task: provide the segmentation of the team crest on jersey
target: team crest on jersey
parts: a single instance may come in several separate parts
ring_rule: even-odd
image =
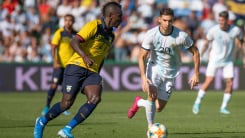
[[[73,86],[67,85],[66,87],[66,91],[69,92],[71,91],[72,87]]]

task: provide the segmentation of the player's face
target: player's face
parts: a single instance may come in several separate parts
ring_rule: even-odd
[[[73,22],[73,21],[72,17],[68,16],[66,16],[64,20],[64,24],[65,28],[72,28]]]
[[[172,29],[173,20],[173,16],[169,15],[163,15],[159,17],[158,21],[162,30],[164,31],[168,31]]]
[[[111,21],[109,27],[110,28],[114,27],[118,27],[120,24],[122,20],[122,15],[121,11],[119,11],[115,13],[112,15]]]
[[[221,17],[218,18],[219,25],[222,30],[225,30],[228,24],[228,19]]]

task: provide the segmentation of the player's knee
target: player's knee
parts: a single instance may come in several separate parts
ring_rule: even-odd
[[[52,89],[57,89],[58,85],[57,83],[52,83],[51,85]]]
[[[88,100],[90,102],[88,103],[99,104],[101,101],[101,97],[98,95],[91,95]]]
[[[233,83],[233,82],[229,80],[227,81],[226,82],[226,86],[228,87],[232,87]]]
[[[163,107],[156,107],[156,112],[161,112],[163,109]]]
[[[67,110],[68,109],[72,106],[73,102],[74,101],[70,98],[63,98],[61,102],[61,107],[63,110]]]

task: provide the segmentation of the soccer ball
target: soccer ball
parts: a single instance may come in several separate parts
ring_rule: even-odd
[[[167,138],[168,134],[168,132],[166,126],[160,123],[156,123],[154,124],[148,129],[147,134],[148,138]]]

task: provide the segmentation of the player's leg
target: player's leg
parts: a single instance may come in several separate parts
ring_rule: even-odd
[[[45,116],[42,116],[37,118],[34,130],[34,138],[40,138],[42,137],[44,128],[47,123],[51,120],[55,118],[64,111],[70,108],[71,104],[72,105],[77,94],[80,89],[80,78],[81,77],[72,75],[71,74],[76,73],[74,69],[67,67],[66,72],[66,73],[64,76],[64,82],[62,87],[63,93],[62,101],[57,103],[52,106]]]
[[[88,73],[88,77],[84,80],[82,88],[82,92],[86,95],[87,99],[87,103],[86,101],[80,108],[77,113],[71,121],[63,128],[58,132],[58,135],[63,138],[64,136],[64,138],[69,137],[67,138],[73,137],[71,133],[72,129],[76,127],[77,125],[81,123],[89,117],[101,100],[102,86],[102,79],[100,75],[95,73],[90,73],[92,72]]]
[[[230,114],[231,113],[227,110],[227,106],[231,99],[232,94],[233,90],[233,78],[234,74],[233,76],[234,70],[233,63],[229,63],[231,64],[226,64],[228,65],[224,66],[223,71],[223,75],[225,79],[226,89],[225,87],[222,103],[220,109],[220,113],[226,114]]]
[[[216,64],[209,63],[207,67],[205,80],[198,92],[197,96],[194,103],[193,108],[192,106],[192,111],[194,114],[198,114],[200,110],[200,108],[201,102],[205,95],[209,87],[213,81],[214,80],[214,76],[217,70],[218,66],[214,65]]]
[[[61,114],[61,113],[70,108],[74,101],[75,96],[71,94],[64,93],[62,99],[62,101],[57,103],[53,105],[50,109],[44,116],[38,117],[35,124],[34,133],[34,138],[42,138],[44,128],[47,123],[55,118]]]
[[[55,69],[54,69],[52,78],[52,82],[49,90],[48,91],[47,99],[46,101],[46,105],[42,111],[41,114],[44,115],[49,111],[50,105],[57,89],[58,85],[61,84],[62,80],[63,82],[63,76],[64,68],[57,68]]]
[[[157,99],[155,103],[156,103],[156,112],[160,112],[163,111],[167,104],[173,91],[175,83],[175,78],[164,78],[164,79],[163,83],[160,84],[158,88],[158,94]]]
[[[153,99],[150,95],[149,96],[150,91],[156,93],[157,93],[157,89],[158,88],[154,87],[159,85],[155,83],[160,83],[160,81],[153,81],[156,80],[161,80],[158,74],[158,69],[155,65],[155,69],[152,64],[148,64],[146,73],[147,77],[147,78],[153,83],[148,85],[147,97],[148,97],[147,99],[143,99],[139,96],[136,96],[136,97],[131,107],[129,108],[128,113],[128,117],[129,119],[133,118],[136,113],[140,107],[144,107],[146,110],[146,112],[151,111],[149,110],[154,110],[154,112],[151,113],[154,114],[155,114],[155,103],[156,98]],[[149,113],[145,113],[147,114]]]

